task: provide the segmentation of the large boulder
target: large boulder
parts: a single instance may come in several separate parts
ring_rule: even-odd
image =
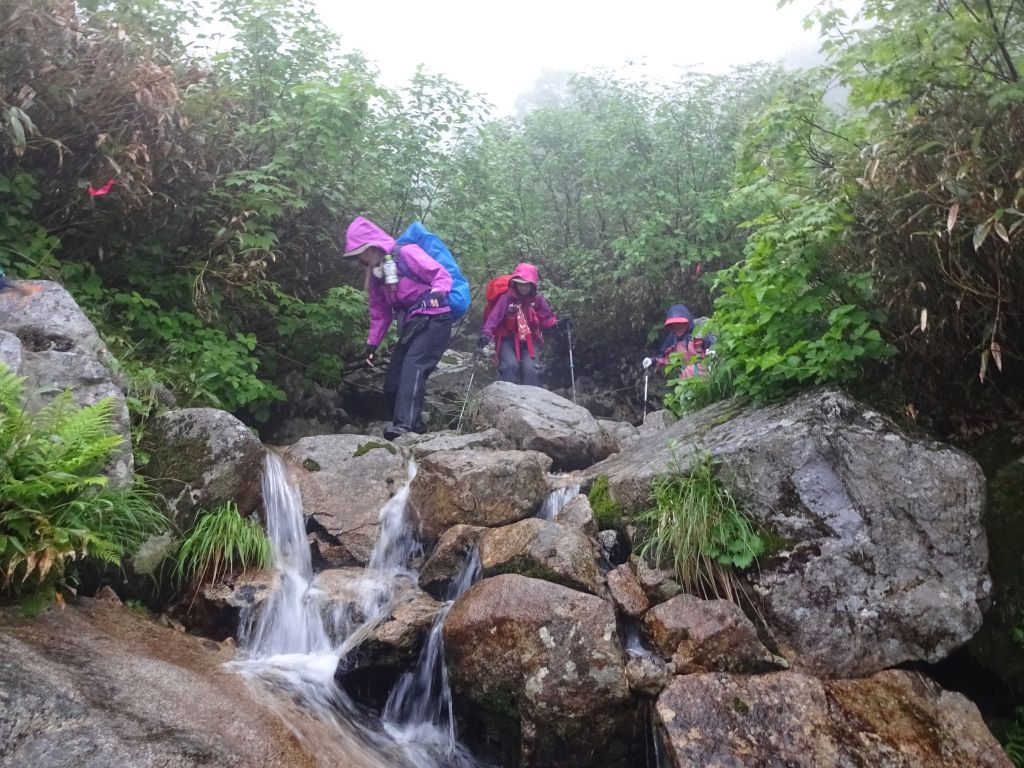
[[[0,765],[16,768],[107,768],[114,765],[136,768],[189,768],[200,765],[232,767],[300,768],[327,765],[380,768],[390,763],[371,755],[356,735],[342,724],[325,725],[277,693],[249,683],[223,666],[235,656],[231,647],[170,630],[120,605],[84,600],[80,604],[27,619],[14,609],[0,611]],[[278,715],[289,712],[287,725]]]
[[[60,285],[47,281],[23,281],[17,284],[21,290],[10,288],[0,291],[0,359],[17,375],[25,378],[24,390],[31,410],[40,407],[65,390],[70,390],[75,403],[81,406],[91,405],[109,397],[113,403],[113,427],[124,439],[124,443],[106,472],[117,484],[127,484],[133,475],[133,461],[129,415],[124,393],[116,381],[112,366],[113,359],[95,328],[68,292]]]
[[[692,595],[682,594],[647,611],[643,617],[643,628],[656,649],[666,661],[672,660],[677,674],[699,671],[761,672],[787,668],[786,662],[770,653],[762,644],[752,623],[734,603],[724,600],[705,600]]]
[[[142,470],[167,501],[169,514],[183,531],[189,528],[200,510],[210,510],[229,501],[235,502],[241,515],[248,515],[255,509],[260,498],[261,474],[266,451],[258,438],[240,421],[228,412],[213,408],[189,408],[169,411],[153,418],[148,424],[144,447],[150,456],[150,461]]]
[[[432,453],[443,451],[451,451],[473,449],[511,450],[513,447],[512,443],[496,429],[488,429],[481,431],[462,434],[449,430],[418,435],[412,432],[402,436],[402,445],[408,445],[414,457],[418,460]]]
[[[548,457],[533,451],[466,450],[432,453],[421,461],[417,474],[410,487],[409,503],[418,515],[423,537],[432,542],[446,529],[457,524],[497,527],[520,520],[533,514],[547,493],[546,475],[551,463]]]
[[[284,457],[290,468],[291,476],[298,486],[306,516],[311,517],[320,561],[332,567],[368,564],[377,539],[379,513],[384,504],[398,492],[408,480],[407,459],[393,444],[381,439],[358,435],[323,435],[304,438],[285,450]]]
[[[487,531],[481,538],[479,544],[482,575],[486,577],[503,573],[515,573],[542,579],[593,594],[601,594],[602,582],[597,565],[594,544],[581,532],[540,518],[529,518],[516,523]]]
[[[787,672],[752,677],[717,673],[677,676],[656,700],[657,723],[667,746],[668,763],[675,768],[716,765],[815,768],[819,766],[873,766],[879,768],[931,768],[935,766],[971,766],[977,768],[1008,768],[1011,764],[983,722],[975,705],[960,694],[946,692],[920,674],[889,670],[867,678],[822,681],[802,674]]]
[[[478,427],[499,429],[518,449],[539,451],[551,457],[554,470],[574,469],[587,467],[605,458],[618,449],[616,442],[587,410],[558,395],[538,387],[522,386],[506,382],[494,382],[481,391],[479,404],[473,423]]]
[[[907,437],[883,417],[838,391],[826,390],[809,393],[782,404],[742,413],[733,403],[719,404],[684,418],[661,433],[665,439],[634,442],[623,453],[587,470],[589,477],[607,475],[610,497],[629,511],[645,506],[653,477],[686,471],[693,456],[690,447],[709,451],[719,464],[719,479],[726,483],[739,503],[769,534],[777,551],[763,558],[750,577],[761,602],[760,609],[782,653],[797,667],[822,676],[861,676],[911,660],[938,661],[965,642],[978,630],[991,586],[986,572],[987,548],[982,518],[985,501],[984,479],[977,464],[961,452],[926,439]],[[680,447],[669,449],[667,440],[675,440]]]
[[[609,602],[556,584],[511,574],[481,580],[455,602],[443,626],[446,655],[458,706],[472,725],[464,731],[469,739],[476,733],[479,749],[499,747],[505,759],[518,758],[521,765],[549,767],[604,764],[604,758],[614,750],[609,745],[624,723],[630,696],[625,676],[623,652],[618,640],[614,611]]]

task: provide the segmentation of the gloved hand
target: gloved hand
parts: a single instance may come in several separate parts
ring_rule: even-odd
[[[642,361],[642,366],[645,370],[649,368],[653,365],[653,359],[650,357],[645,357]]]
[[[362,356],[365,362],[368,367],[373,367],[374,363],[373,361],[374,357],[377,347],[376,345],[367,344]]]
[[[481,335],[478,340],[478,348],[482,349],[486,347],[491,341],[490,337],[485,335]]]
[[[705,351],[705,343],[703,338],[699,337],[694,337],[692,341],[694,350],[698,354],[703,354]]]
[[[431,291],[425,302],[425,306],[433,308],[444,306],[447,306],[449,302],[447,293],[438,291]]]
[[[573,317],[570,315],[565,315],[559,319],[556,324],[560,328],[564,329],[568,328],[571,329],[573,326]]]

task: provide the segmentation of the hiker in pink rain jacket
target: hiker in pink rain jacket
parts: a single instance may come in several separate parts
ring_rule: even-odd
[[[497,299],[484,320],[480,340],[481,348],[494,338],[500,380],[524,385],[541,386],[540,375],[540,360],[543,341],[543,331],[552,328],[558,322],[547,301],[538,292],[537,287],[539,278],[537,268],[531,263],[520,263],[509,277],[508,290]]]
[[[396,247],[396,240],[371,221],[358,216],[347,229],[345,257],[357,257],[367,269],[366,280],[369,307],[370,325],[364,358],[368,366],[373,366],[375,353],[394,320],[398,322],[399,341],[392,350],[391,360],[384,381],[384,392],[393,402],[393,423],[383,434],[389,440],[409,431],[426,432],[421,416],[427,378],[433,371],[449,343],[453,325],[447,298],[452,286],[451,276],[445,268],[414,243]]]

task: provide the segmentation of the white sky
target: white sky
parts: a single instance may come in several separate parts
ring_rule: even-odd
[[[499,2],[460,0],[361,0],[317,0],[322,19],[341,36],[344,50],[359,49],[380,68],[382,82],[389,87],[405,84],[420,62],[432,73],[445,75],[476,92],[484,93],[501,114],[511,112],[517,96],[532,89],[534,82],[544,70],[584,71],[595,68],[619,69],[627,62],[643,62],[653,77],[672,77],[683,66],[721,73],[733,65],[762,60],[796,59],[805,64],[817,49],[817,33],[803,30],[802,20],[818,0],[799,0],[777,11],[776,0],[621,0],[614,4],[601,0],[506,0]],[[859,6],[858,0],[842,0],[848,10]]]

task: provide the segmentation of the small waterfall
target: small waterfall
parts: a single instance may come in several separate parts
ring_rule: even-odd
[[[403,674],[394,687],[385,706],[384,719],[389,731],[398,738],[423,737],[425,728],[434,734],[441,732],[447,736],[444,746],[450,756],[460,749],[455,737],[451,695],[446,667],[444,662],[443,623],[454,601],[477,580],[480,569],[479,551],[474,545],[458,577],[449,586],[444,607],[439,612],[415,668]]]
[[[312,586],[313,576],[310,548],[307,541],[301,501],[297,490],[288,482],[283,460],[271,451],[267,451],[263,481],[263,494],[267,532],[271,541],[274,563],[280,583],[269,599],[250,637],[243,634],[242,643],[254,657],[263,658],[286,654],[326,654],[332,650],[322,621],[321,594]]]
[[[580,484],[574,484],[555,489],[548,493],[541,505],[536,517],[545,520],[553,520],[554,516],[570,501],[579,495]]]
[[[403,676],[390,695],[383,719],[372,728],[373,716],[356,706],[334,680],[341,657],[365,639],[391,610],[396,580],[418,578],[407,564],[420,548],[405,515],[409,487],[417,468],[410,461],[408,481],[380,511],[378,538],[361,589],[360,622],[351,615],[325,617],[322,593],[315,587],[300,494],[288,481],[283,460],[268,451],[264,472],[263,495],[278,584],[252,628],[243,629],[240,640],[246,657],[228,665],[254,681],[285,695],[271,704],[302,739],[300,720],[282,701],[294,701],[332,728],[340,743],[308,745],[318,756],[341,750],[347,759],[337,764],[380,768],[476,768],[480,765],[456,740],[441,635],[442,623],[455,597],[470,586],[479,571],[479,559],[470,559],[435,622],[415,670]],[[343,641],[333,645],[325,621],[333,623]]]

